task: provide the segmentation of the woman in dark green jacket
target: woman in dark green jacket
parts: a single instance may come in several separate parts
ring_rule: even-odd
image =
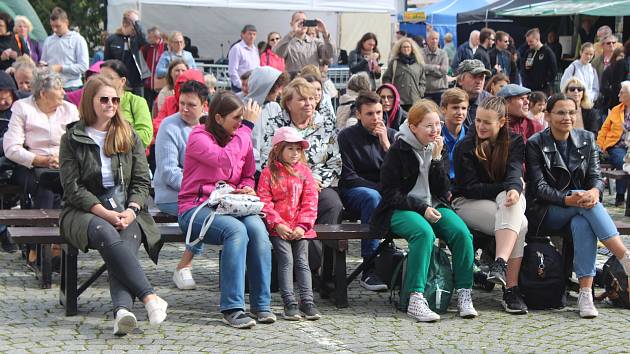
[[[69,125],[66,134],[61,138],[60,155],[60,174],[64,191],[65,205],[60,217],[61,234],[68,243],[85,252],[89,249],[98,249],[107,266],[115,318],[114,325],[114,334],[123,335],[134,329],[137,323],[134,314],[130,312],[135,297],[143,301],[151,324],[160,324],[166,317],[167,303],[156,295],[137,259],[137,251],[142,241],[155,263],[161,245],[160,234],[145,205],[150,185],[149,170],[144,151],[144,146],[129,124],[121,117],[118,107],[120,99],[112,83],[102,76],[97,76],[86,84],[79,110],[80,121]]]

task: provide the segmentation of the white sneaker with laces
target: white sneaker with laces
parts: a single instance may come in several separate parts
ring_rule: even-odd
[[[411,294],[409,302],[407,314],[411,317],[421,322],[432,322],[440,320],[440,316],[429,308],[427,300],[424,297],[422,293],[415,292]]]
[[[116,313],[114,321],[114,325],[113,334],[119,336],[125,335],[129,333],[137,327],[137,320],[134,314],[127,310],[128,309],[120,308]]]
[[[175,269],[173,276],[173,280],[179,290],[190,290],[196,288],[196,284],[194,280],[191,272],[192,268],[190,267],[187,267],[179,269]]]
[[[583,288],[585,289],[580,289],[578,297],[578,305],[580,317],[585,318],[594,318],[598,316],[598,311],[595,306],[593,300],[592,292],[590,288]]]
[[[477,312],[473,306],[472,298],[471,293],[472,295],[472,289],[457,289],[458,297],[458,309],[460,317],[465,318],[473,318],[478,316]]]

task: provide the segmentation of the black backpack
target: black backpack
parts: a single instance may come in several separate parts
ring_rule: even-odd
[[[623,267],[617,258],[613,254],[606,262],[603,267],[603,287],[605,288],[605,292],[596,298],[600,301],[608,297],[612,304],[617,307],[630,309],[630,290],[628,282],[628,277],[625,273]]]
[[[521,269],[519,275],[519,287],[528,308],[533,309],[539,309],[562,308],[566,306],[566,277],[563,265],[563,258],[556,249],[548,242],[538,242],[529,243],[525,246]]]

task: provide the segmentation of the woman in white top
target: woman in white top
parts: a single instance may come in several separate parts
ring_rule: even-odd
[[[16,101],[12,107],[12,114],[7,131],[4,135],[3,146],[6,157],[19,165],[14,174],[14,180],[25,188],[25,193],[32,195],[32,207],[46,209],[58,207],[60,202],[60,196],[49,189],[39,187],[39,180],[42,172],[59,169],[59,148],[61,137],[66,132],[66,125],[79,119],[78,108],[74,105],[64,100],[63,81],[58,73],[46,70],[35,73],[32,85],[32,96]]]
[[[564,87],[569,79],[575,76],[583,82],[587,91],[588,96],[591,101],[591,105],[596,101],[599,95],[599,80],[597,72],[591,64],[591,60],[593,59],[595,50],[593,44],[589,42],[587,42],[581,45],[580,54],[580,58],[571,63],[565,70],[561,78],[560,87]]]

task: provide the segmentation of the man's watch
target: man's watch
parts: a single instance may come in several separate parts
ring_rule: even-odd
[[[140,208],[137,208],[139,207],[129,205],[127,208],[128,209],[134,212],[135,216],[137,216],[139,214],[140,210]]]

